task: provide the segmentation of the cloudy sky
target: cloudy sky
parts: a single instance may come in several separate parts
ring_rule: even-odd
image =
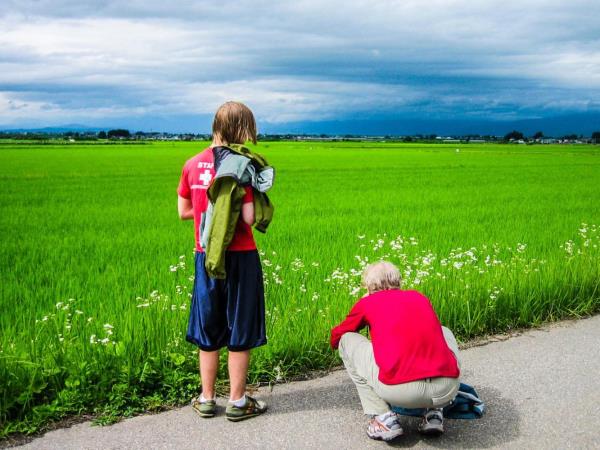
[[[2,0],[0,7],[0,127],[37,127],[76,123],[92,126],[121,126],[144,130],[208,131],[211,116],[220,103],[232,99],[244,101],[255,111],[261,130],[283,130],[303,123],[368,121],[386,123],[405,120],[440,121],[516,121],[577,114],[597,115],[600,111],[600,1],[509,0],[493,1],[454,0],[276,1],[181,1],[135,0],[123,1],[45,0]]]

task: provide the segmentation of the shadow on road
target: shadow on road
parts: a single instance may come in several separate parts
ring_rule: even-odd
[[[486,413],[481,419],[469,420],[445,420],[445,434],[438,438],[424,437],[418,433],[417,428],[420,418],[402,416],[402,424],[405,434],[388,445],[393,447],[408,448],[420,445],[430,446],[438,448],[487,448],[495,446],[501,447],[519,436],[519,413],[513,400],[503,397],[500,391],[488,386],[476,386],[477,391],[486,404]],[[357,428],[367,426],[353,383],[348,379],[335,384],[311,389],[279,393],[276,386],[269,400],[270,409],[269,414],[288,414],[297,411],[310,411],[318,415],[322,413],[324,424],[334,411],[342,409],[354,413],[347,416],[349,420],[355,420]]]
[[[413,447],[419,445],[426,445],[439,448],[478,448],[501,447],[517,438],[519,434],[519,427],[520,417],[514,401],[503,397],[499,391],[490,387],[476,386],[478,393],[485,403],[487,412],[481,419],[469,420],[445,420],[445,432],[443,436],[436,438],[422,437],[417,430],[419,419],[412,417],[404,417],[402,422],[405,433],[402,437],[389,444],[391,447],[404,448]]]

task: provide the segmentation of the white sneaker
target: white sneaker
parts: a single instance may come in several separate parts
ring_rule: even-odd
[[[403,434],[403,430],[398,420],[398,416],[394,412],[389,412],[382,416],[374,416],[369,423],[367,429],[367,434],[371,439],[389,441]]]
[[[418,429],[421,434],[432,436],[436,436],[440,435],[444,432],[443,421],[443,414],[442,409],[429,409],[424,416],[422,421],[419,425]]]

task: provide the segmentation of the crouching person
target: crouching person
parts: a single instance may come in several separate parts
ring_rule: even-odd
[[[344,321],[331,330],[331,346],[335,349],[339,347],[339,352],[349,375],[356,386],[364,412],[371,417],[366,431],[371,439],[392,440],[403,433],[398,416],[390,409],[394,406],[409,408],[427,408],[426,413],[419,427],[419,432],[434,435],[443,433],[443,421],[442,408],[450,403],[456,396],[459,386],[459,367],[457,343],[451,331],[442,326],[429,300],[417,291],[400,289],[401,281],[399,270],[391,263],[382,261],[366,267],[362,276],[363,285],[369,293],[355,304]],[[356,331],[369,326],[371,341]]]

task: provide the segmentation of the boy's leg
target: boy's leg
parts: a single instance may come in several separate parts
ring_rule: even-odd
[[[227,347],[229,351],[228,364],[231,388],[230,395],[230,401],[226,409],[226,418],[232,421],[240,421],[264,413],[267,409],[266,403],[245,394],[248,368],[251,349],[266,344],[264,292],[262,271],[257,250],[249,251],[232,251],[226,253],[227,317],[229,334]]]
[[[348,373],[350,377],[356,386],[363,409],[365,415],[381,415],[389,412],[390,408],[388,404],[376,394],[374,387],[378,382],[378,367],[375,361],[371,342],[365,337],[357,333],[345,333],[340,340],[339,348],[339,352]]]
[[[244,351],[229,351],[228,362],[228,366],[230,382],[230,401],[241,399],[245,395],[246,387],[246,381],[250,355],[250,350]]]
[[[443,334],[447,344],[450,349],[454,354],[459,368],[460,370],[461,364],[458,345],[457,341],[451,330],[443,326],[442,327]]]
[[[215,386],[219,365],[219,351],[207,351],[199,350],[199,361],[200,373],[202,388],[202,394],[205,399],[210,400],[215,398]]]

